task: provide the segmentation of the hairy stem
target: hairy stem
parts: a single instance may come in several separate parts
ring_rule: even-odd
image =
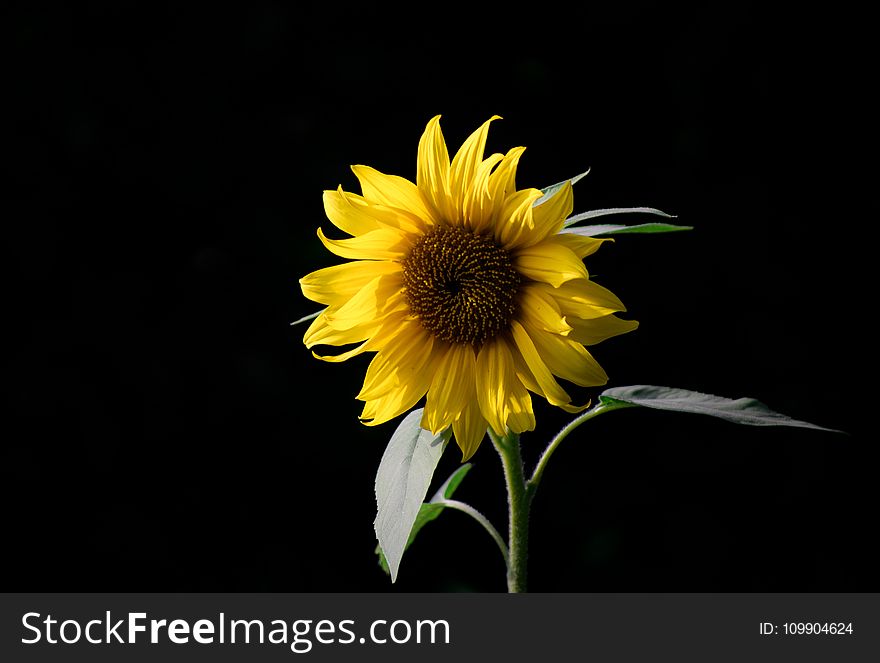
[[[531,502],[531,496],[527,489],[520,450],[518,435],[509,431],[503,437],[499,437],[490,430],[490,436],[501,457],[507,487],[509,510],[509,531],[507,577],[508,593],[519,593],[527,591],[528,536],[529,532],[529,514]]]

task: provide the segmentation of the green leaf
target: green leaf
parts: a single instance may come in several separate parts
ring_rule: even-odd
[[[573,185],[586,176],[590,172],[590,168],[588,170],[570,179],[562,181],[542,189],[541,190],[543,194],[539,199],[538,198],[532,206],[535,207],[542,204],[548,200],[564,186],[568,181]]]
[[[307,315],[291,323],[290,322],[290,326],[294,326],[306,322],[315,318],[323,312],[323,309],[316,312]]]
[[[404,550],[408,549],[423,526],[440,515],[445,508],[444,506],[438,504],[422,503],[413,525],[412,530],[408,539]],[[391,575],[391,571],[380,544],[376,546],[375,552],[378,556],[379,565],[385,573]],[[396,581],[396,574],[392,577],[392,581]]]
[[[632,226],[608,224],[585,226],[574,228],[565,228],[559,232],[592,237],[601,235],[622,234],[645,234],[674,232],[692,230],[693,226],[686,226],[661,223],[647,223]]]
[[[565,220],[564,227],[569,227],[577,223],[591,219],[609,215],[634,213],[643,214],[651,214],[668,218],[675,218],[675,216],[666,213],[658,209],[647,207],[636,207],[632,208],[610,208],[594,210],[581,213],[572,216]],[[622,228],[627,226],[618,226]]]
[[[405,549],[408,549],[415,539],[418,533],[424,525],[435,519],[445,510],[445,506],[434,502],[451,498],[456,489],[472,466],[469,462],[457,469],[442,485],[429,503],[422,504],[417,515],[408,538]],[[379,564],[385,572],[390,574],[390,570],[381,546],[377,546],[375,551],[379,557]]]
[[[438,502],[444,499],[450,499],[461,482],[472,467],[472,463],[465,463],[458,468],[441,486],[432,498],[431,502]]]
[[[842,432],[794,419],[769,409],[766,405],[752,398],[731,399],[682,389],[647,385],[608,388],[600,396],[600,404],[615,404],[620,403],[670,411],[703,414],[720,418],[738,424],[758,426],[785,426],[807,428],[835,432]]]
[[[377,514],[374,525],[379,544],[388,561],[392,582],[396,580],[399,565],[434,473],[436,466],[451,435],[450,429],[437,435],[421,428],[422,408],[409,413],[402,421],[392,436],[380,462],[375,481],[375,491],[377,503]]]

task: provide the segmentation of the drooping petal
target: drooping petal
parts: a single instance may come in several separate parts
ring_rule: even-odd
[[[639,325],[638,321],[621,319],[612,314],[603,317],[587,320],[576,318],[570,318],[573,329],[569,337],[585,345],[593,345],[612,337],[635,330]]]
[[[450,163],[446,144],[439,123],[440,115],[431,119],[420,139],[418,149],[417,176],[416,184],[420,193],[434,211],[434,217],[451,223],[456,220],[455,205],[451,193],[449,178]]]
[[[515,379],[512,357],[504,344],[496,339],[489,343],[484,344],[477,355],[476,364],[476,395],[483,416],[496,434],[500,436],[505,434],[508,416],[508,389]]]
[[[467,138],[452,160],[449,171],[449,184],[455,210],[462,218],[466,216],[469,207],[465,204],[465,195],[471,189],[478,169],[482,163],[489,127],[492,121],[501,117],[494,114],[490,119],[485,122]]]
[[[356,261],[348,262],[317,270],[300,279],[299,283],[305,297],[322,304],[341,306],[353,296],[364,286],[375,278],[384,275],[402,272],[402,266],[398,263],[390,261]]]
[[[507,427],[518,433],[534,428],[535,422],[530,395],[515,373],[513,356],[505,338],[501,336],[482,347],[477,357],[476,370],[476,395],[482,415],[497,435],[505,435]]]
[[[433,351],[431,337],[427,339],[427,345],[415,344],[416,336],[411,336],[406,342],[420,348],[421,352],[401,358],[398,364],[388,372],[388,366],[393,365],[393,360],[384,359],[386,366],[379,370],[384,372],[379,379],[385,381],[375,384],[375,391],[380,394],[367,400],[361,416],[361,420],[372,419],[366,425],[378,425],[392,419],[413,407],[427,392],[430,386],[434,372],[433,368],[437,361],[437,355]],[[373,359],[375,363],[384,349]],[[359,394],[358,399],[365,400],[363,396]]]
[[[537,387],[536,393],[541,393],[550,403],[569,411],[571,398],[557,382],[537,350],[533,341],[521,324],[516,321],[511,322],[511,331],[515,344]],[[579,411],[576,407],[573,411]]]
[[[581,260],[569,249],[557,243],[547,241],[518,250],[514,255],[514,265],[520,273],[533,280],[547,283],[555,287],[560,287],[563,283],[575,279],[588,279],[588,274]]]
[[[329,251],[341,257],[356,260],[399,260],[405,256],[411,244],[411,240],[405,234],[389,228],[385,228],[371,231],[359,236],[348,239],[338,240],[327,238],[321,228],[317,228],[318,237]]]
[[[360,165],[350,167],[361,184],[364,198],[369,202],[402,210],[420,219],[424,219],[435,223],[438,219],[430,207],[426,202],[416,185],[402,177],[385,174],[371,167]]]
[[[438,433],[450,425],[463,410],[474,383],[475,359],[473,347],[469,344],[451,344],[442,350],[438,349],[440,356],[427,396],[422,425],[433,433]]]
[[[534,430],[536,426],[536,420],[532,405],[532,399],[525,386],[519,379],[515,379],[510,386],[509,401],[509,410],[507,424],[511,431],[518,433]]]
[[[549,369],[551,373],[577,385],[585,387],[603,385],[607,383],[608,378],[605,372],[585,348],[581,344],[564,337],[525,324],[524,325],[540,356]]]
[[[377,398],[411,380],[417,379],[421,373],[428,373],[425,391],[430,386],[431,372],[425,370],[431,360],[434,342],[433,336],[427,332],[417,320],[407,319],[399,323],[399,332],[375,356],[367,369],[362,388],[356,397],[361,400],[369,400]]]
[[[462,452],[462,462],[469,460],[476,451],[486,434],[488,424],[481,414],[479,406],[471,393],[464,409],[453,423],[453,433],[456,441]]]

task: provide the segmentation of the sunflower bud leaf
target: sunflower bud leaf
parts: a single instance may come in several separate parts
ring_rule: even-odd
[[[738,424],[758,426],[784,426],[806,428],[834,432],[842,432],[792,418],[772,410],[762,403],[752,398],[733,399],[676,388],[647,385],[635,385],[631,386],[610,388],[600,394],[600,405],[613,405],[621,403],[669,411],[702,414],[719,418]]]
[[[424,525],[438,517],[446,508],[442,501],[451,498],[456,489],[472,466],[470,463],[465,463],[456,470],[437,491],[430,503],[422,503],[408,538],[405,549],[409,548]],[[390,574],[388,563],[379,544],[375,551],[379,558],[379,564],[385,572]]]
[[[649,207],[633,207],[631,208],[607,208],[588,211],[573,215],[565,220],[563,226],[567,228],[580,222],[605,216],[621,214],[649,214],[669,218],[676,218],[676,215],[671,215],[658,209]],[[674,228],[681,228],[678,226],[671,226]]]
[[[375,491],[378,509],[374,525],[379,545],[387,560],[392,582],[396,581],[399,566],[438,462],[451,436],[450,429],[436,435],[421,428],[423,409],[417,409],[409,413],[401,422],[392,436],[380,462],[375,483]]]

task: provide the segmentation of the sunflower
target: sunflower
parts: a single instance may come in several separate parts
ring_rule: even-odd
[[[382,424],[409,410],[426,396],[421,426],[436,434],[450,427],[466,461],[474,454],[490,426],[497,435],[535,429],[535,417],[530,392],[567,411],[576,413],[587,406],[576,406],[556,377],[584,387],[606,384],[607,375],[584,346],[637,328],[637,322],[618,319],[614,313],[626,310],[615,294],[591,281],[582,259],[596,251],[605,240],[560,232],[574,205],[570,182],[547,197],[537,188],[515,189],[515,173],[525,147],[483,158],[491,118],[470,136],[450,161],[438,116],[429,121],[418,146],[416,183],[360,165],[351,167],[362,188],[362,196],[338,189],[324,192],[324,208],[331,223],[352,237],[332,240],[318,228],[318,238],[331,253],[350,261],[316,271],[299,280],[305,297],[326,306],[303,335],[306,347],[357,345],[338,355],[315,357],[336,363],[366,352],[375,352],[357,398],[365,402],[361,420],[367,425]]]

